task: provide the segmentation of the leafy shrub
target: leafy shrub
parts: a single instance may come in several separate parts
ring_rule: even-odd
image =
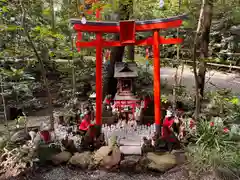
[[[240,135],[235,132],[231,131],[230,128],[225,127],[223,122],[221,124],[218,118],[218,123],[211,121],[202,120],[197,124],[197,128],[195,134],[194,133],[195,144],[190,144],[188,147],[188,155],[192,170],[197,174],[221,168],[227,169],[235,172],[235,170],[239,169],[240,165],[240,154],[239,150],[240,146],[239,141],[240,143]]]
[[[152,85],[153,81],[153,76],[151,72],[147,69],[144,69],[144,67],[139,67],[138,72],[137,83],[141,85],[146,85],[144,86]]]
[[[240,107],[239,98],[231,94],[231,91],[223,89],[224,90],[213,91],[208,94],[207,97],[210,101],[208,107],[209,111],[211,109],[216,111],[216,113],[221,114],[227,113],[231,113],[233,109],[235,112],[236,108]]]

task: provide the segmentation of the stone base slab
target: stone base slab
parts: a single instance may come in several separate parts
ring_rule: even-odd
[[[140,145],[138,146],[131,145],[129,146],[120,146],[120,149],[121,153],[125,154],[126,155],[141,155],[142,153],[141,146]]]

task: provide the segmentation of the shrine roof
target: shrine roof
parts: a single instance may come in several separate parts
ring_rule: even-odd
[[[187,19],[187,15],[186,14],[182,14],[184,15],[175,16],[167,18],[154,19],[150,20],[138,21],[135,22],[137,26],[138,25],[153,24],[158,23],[171,22],[171,21]],[[72,25],[77,24],[90,25],[107,26],[119,26],[120,23],[116,21],[87,21],[86,24],[84,24],[80,21],[82,20],[77,18],[72,18],[71,17],[70,22]]]
[[[116,62],[115,64],[114,77],[117,78],[131,77],[134,78],[132,77],[136,77],[138,76],[137,65],[136,63],[130,63],[120,62]]]

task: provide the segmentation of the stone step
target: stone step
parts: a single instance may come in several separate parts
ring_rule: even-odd
[[[125,139],[121,139],[119,143],[120,145],[127,146],[141,146],[141,141],[139,140],[135,140]]]
[[[130,145],[132,146],[120,146],[120,150],[122,154],[123,153],[125,155],[141,155],[142,153],[141,146],[136,146]]]

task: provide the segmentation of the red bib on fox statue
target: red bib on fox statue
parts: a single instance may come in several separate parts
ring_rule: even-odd
[[[40,136],[44,143],[47,143],[51,142],[51,135],[50,131],[40,131]]]
[[[50,126],[50,125],[46,123],[42,123],[40,127],[40,130],[36,135],[33,140],[35,146],[37,146],[43,143],[43,144],[47,144],[52,142],[54,141],[56,137],[54,131],[51,131]]]
[[[177,139],[174,133],[172,128],[174,123],[175,123],[175,118],[172,113],[171,111],[167,110],[167,114],[165,118],[164,119],[162,127],[162,138],[168,142],[173,142],[171,143],[177,142]]]

